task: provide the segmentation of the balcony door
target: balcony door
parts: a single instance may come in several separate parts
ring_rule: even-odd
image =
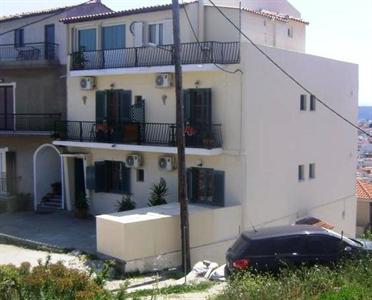
[[[122,60],[126,59],[125,46],[125,37],[126,39],[125,30],[125,25],[116,25],[114,26],[110,26],[102,27],[102,40],[103,60],[103,64],[104,68],[117,68],[119,64],[123,64]]]
[[[0,85],[0,130],[13,130],[14,128],[14,87],[11,85]]]
[[[105,91],[96,91],[96,108],[97,138],[99,141],[116,142],[123,142],[125,126],[132,121],[132,107],[131,103],[132,99],[131,91],[119,90],[107,90]]]
[[[53,24],[49,24],[51,25],[45,25],[45,59],[50,60],[54,60],[55,58],[55,25]]]

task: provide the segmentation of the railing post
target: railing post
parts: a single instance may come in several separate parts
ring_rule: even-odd
[[[133,48],[135,49],[135,67],[139,66],[138,65],[138,48],[137,47]]]
[[[83,140],[83,132],[82,125],[82,121],[79,121],[79,134],[80,142],[84,141]]]

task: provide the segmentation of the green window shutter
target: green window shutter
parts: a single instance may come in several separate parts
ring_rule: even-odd
[[[96,91],[96,119],[97,123],[101,123],[105,120],[107,119],[107,93],[104,91]]]
[[[94,190],[95,188],[95,167],[93,166],[87,166],[86,169],[86,186],[88,190]]]
[[[132,109],[131,111],[132,105],[132,96],[131,91],[127,91],[121,90],[119,92],[119,99],[120,121],[123,122],[131,122],[132,120]]]
[[[220,206],[225,206],[225,172],[223,171],[216,171],[215,169],[214,174],[214,204]]]
[[[131,192],[131,169],[127,167],[126,167],[124,163],[121,163],[121,176],[120,180],[121,192],[124,194],[128,194],[128,196]]]
[[[106,171],[106,165],[105,161],[95,162],[95,192],[97,193],[104,192],[107,190],[106,183],[107,176]]]
[[[190,89],[187,89],[183,91],[183,96],[184,114],[184,121],[187,122],[191,122],[191,93]]]
[[[187,186],[188,198],[189,202],[196,202],[197,200],[197,177],[198,169],[196,168],[191,168],[187,169]]]

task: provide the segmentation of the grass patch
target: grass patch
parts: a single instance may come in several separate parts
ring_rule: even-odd
[[[229,280],[228,286],[223,293],[217,297],[218,300],[229,299],[269,300],[296,299],[303,300],[307,299],[318,300],[346,300],[353,299],[357,300],[372,299],[372,256],[354,260],[349,260],[331,268],[326,266],[303,267],[298,269],[284,269],[278,275],[268,274],[254,274],[249,272],[237,274]]]
[[[130,293],[126,294],[126,297],[135,299],[148,296],[159,295],[181,294],[186,293],[199,292],[204,291],[208,289],[215,284],[211,282],[201,282],[201,283],[189,285],[175,285],[161,288],[157,289],[152,289],[140,290]]]

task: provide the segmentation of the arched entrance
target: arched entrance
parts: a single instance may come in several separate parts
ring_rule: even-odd
[[[34,210],[36,210],[42,199],[46,197],[50,197],[50,206],[59,209],[63,209],[64,205],[63,172],[63,161],[60,150],[55,146],[51,144],[43,144],[35,152],[33,156],[34,189]]]

